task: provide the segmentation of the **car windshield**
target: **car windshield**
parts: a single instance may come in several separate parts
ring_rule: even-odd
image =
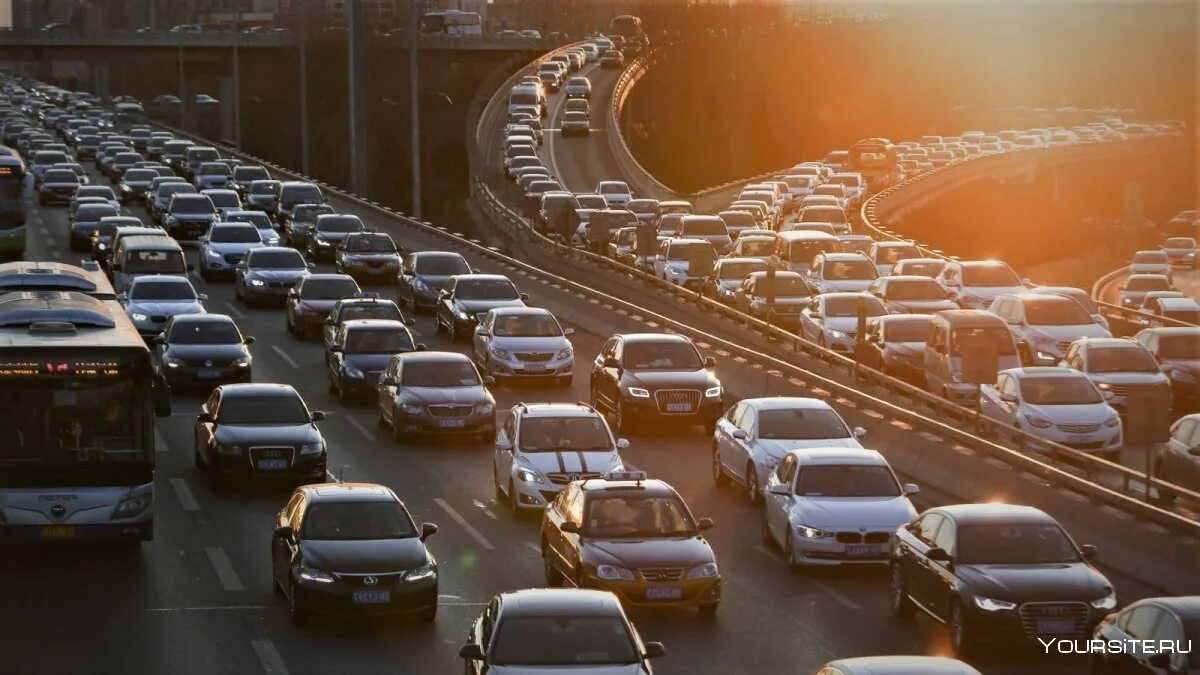
[[[298,425],[310,423],[310,417],[300,398],[294,394],[278,395],[251,395],[247,394],[222,400],[218,414],[218,421],[224,425]]]
[[[169,339],[170,344],[236,344],[241,343],[243,339],[235,325],[231,322],[195,321],[184,323],[176,323],[170,332]]]
[[[878,277],[878,273],[874,266],[867,260],[831,261],[826,261],[823,268],[823,278],[827,280],[855,280],[874,279]]]
[[[201,165],[199,173],[202,175],[225,176],[227,177],[232,175],[232,171],[228,165],[223,163],[206,163]]]
[[[152,169],[133,169],[126,172],[124,176],[124,182],[129,183],[142,183],[147,182],[158,176],[157,172]]]
[[[597,209],[601,210],[607,208],[607,201],[602,197],[598,195],[581,195],[577,197],[578,208],[583,209]]]
[[[75,220],[78,222],[87,222],[98,221],[100,218],[120,215],[111,205],[105,204],[84,204],[77,209]]]
[[[1136,264],[1167,264],[1168,260],[1164,252],[1158,251],[1143,251],[1135,254],[1133,261]]]
[[[1087,367],[1088,372],[1095,373],[1122,372],[1139,372],[1158,373],[1160,369],[1157,363],[1149,352],[1140,346],[1130,346],[1128,347],[1109,347],[1103,348],[1093,347],[1088,350]]]
[[[687,261],[698,260],[702,261],[706,260],[715,261],[716,257],[716,253],[712,245],[706,242],[688,242],[686,243],[676,243],[670,246],[669,251],[668,259],[672,261]]]
[[[815,206],[803,209],[801,215],[800,222],[839,223],[848,223],[844,210],[838,207],[827,207]]]
[[[890,300],[937,300],[946,298],[946,293],[941,285],[931,278],[907,280],[890,280],[887,284],[886,298]]]
[[[824,315],[828,318],[844,318],[857,316],[860,299],[856,297],[825,298],[824,309]],[[869,296],[862,296],[865,300],[866,313],[867,317],[880,316],[887,314],[887,310],[876,298]]]
[[[78,177],[72,170],[48,170],[43,176],[43,183],[78,183]]]
[[[886,323],[883,329],[885,342],[893,343],[908,342],[926,342],[931,331],[932,325],[932,320],[912,319],[914,320],[897,320]]]
[[[1170,282],[1164,277],[1152,277],[1132,277],[1127,281],[1126,289],[1132,291],[1145,291],[1166,290],[1170,290]]]
[[[309,222],[314,222],[319,215],[336,213],[332,207],[325,204],[310,205],[306,204],[304,205],[298,205],[294,211],[292,221]]]
[[[1200,359],[1200,332],[1175,335],[1160,335],[1159,339],[1158,356],[1163,359]]]
[[[783,440],[808,440],[850,438],[851,434],[841,417],[835,411],[825,408],[788,408],[760,410],[759,414],[757,434],[760,439]]]
[[[1068,298],[1061,300],[1057,298],[1053,300],[1029,300],[1024,303],[1027,322],[1032,325],[1083,325],[1093,323],[1092,317],[1077,301]]]
[[[234,178],[241,182],[269,179],[269,175],[265,168],[252,166],[240,167],[234,170]]]
[[[357,236],[349,239],[346,244],[346,251],[353,252],[396,253],[396,247],[389,235],[376,235],[374,236]]]
[[[174,197],[169,211],[173,214],[181,213],[196,214],[210,214],[215,213],[215,208],[212,201],[207,196],[201,195],[183,195]]]
[[[775,297],[805,297],[810,295],[809,290],[802,277],[798,275],[777,274],[775,278]],[[766,275],[759,277],[755,283],[754,294],[765,298],[768,284]]]
[[[763,270],[765,267],[765,263],[760,261],[746,262],[725,263],[721,265],[719,276],[722,280],[738,280],[743,279],[750,274],[754,272]],[[777,275],[777,286],[779,278]]]
[[[557,337],[563,334],[558,322],[551,316],[547,314],[516,314],[514,315],[503,315],[496,318],[493,328],[494,335],[498,337]]]
[[[363,229],[362,221],[356,217],[350,216],[326,216],[317,219],[317,231],[324,233],[345,233],[358,232]]]
[[[352,305],[342,308],[340,315],[340,321],[346,321],[361,319],[403,320],[399,308],[389,302],[373,302],[366,305]]]
[[[273,194],[278,183],[270,181],[257,182],[252,183],[249,190],[250,194],[261,195],[268,195]]]
[[[458,282],[455,288],[455,297],[460,299],[473,300],[513,300],[518,299],[519,295],[514,285],[508,279],[488,280],[479,280],[463,279]]]
[[[457,255],[451,256],[421,256],[416,258],[415,271],[419,275],[440,276],[448,276],[469,273],[470,269],[465,260]]]
[[[703,363],[697,350],[691,343],[679,341],[635,342],[624,344],[623,365],[632,370],[699,370]]]
[[[1094,404],[1103,400],[1096,388],[1090,381],[1081,376],[1076,377],[1028,377],[1020,379],[1019,384],[1025,403],[1035,405],[1071,405]]]
[[[414,345],[410,334],[407,330],[396,328],[386,329],[359,329],[348,332],[345,341],[344,349],[346,353],[382,354],[387,353],[399,353],[413,350]]]
[[[795,494],[804,497],[838,498],[885,497],[898,497],[902,492],[893,474],[886,466],[857,464],[836,465],[830,464],[806,465],[800,469],[795,488]]]
[[[682,232],[682,236],[728,236],[728,231],[726,225],[720,218],[685,218],[683,222]]]
[[[149,274],[159,273],[168,274],[183,274],[186,270],[186,264],[181,251],[175,250],[140,250],[127,252],[123,269],[126,273]]]
[[[1160,313],[1162,316],[1182,322],[1193,324],[1200,324],[1200,310],[1192,309],[1166,309]]]
[[[647,495],[643,493],[608,494],[593,494],[587,501],[586,506],[584,532],[587,536],[600,539],[670,537],[683,537],[696,535],[696,526],[682,501],[676,495]]]
[[[893,270],[894,274],[916,275],[923,276],[935,277],[941,272],[945,265],[943,262],[923,262],[905,263],[900,270]]]
[[[280,199],[285,203],[298,203],[303,201],[312,202],[318,202],[322,201],[322,194],[318,186],[310,184],[284,186]]]
[[[304,514],[301,538],[305,540],[366,540],[411,538],[417,535],[412,519],[399,503],[392,501],[348,501],[344,502],[318,501],[309,506]]]
[[[301,299],[322,300],[333,300],[354,296],[360,289],[353,279],[347,278],[323,279],[310,277],[303,285],[300,294]]]
[[[729,227],[742,228],[750,228],[756,225],[753,215],[747,212],[741,211],[726,211],[718,215],[724,223]]]
[[[1003,355],[1012,355],[1015,350],[1011,334],[1007,328],[998,327],[961,327],[953,330],[951,350],[952,356],[961,356],[961,345],[967,344],[990,337],[998,344],[997,353]]]
[[[527,416],[522,419],[519,432],[521,450],[527,452],[573,451],[608,451],[614,447],[606,425],[599,415],[574,417],[535,417]]]
[[[1003,265],[993,265],[977,266],[965,266],[962,273],[964,285],[970,287],[1015,287],[1021,285],[1020,281],[1011,269]]]
[[[190,284],[185,282],[153,281],[146,281],[133,284],[129,296],[131,300],[145,300],[149,299],[160,300],[194,300],[198,297]]]
[[[261,239],[257,229],[252,226],[247,226],[243,227],[218,227],[212,228],[209,237],[209,241],[213,243],[261,243]]]
[[[963,525],[958,531],[956,556],[958,564],[975,565],[989,564],[1000,565],[1068,563],[1079,562],[1079,556],[1073,545],[1057,524],[1012,523],[1008,524],[981,524]]]
[[[263,269],[289,269],[306,268],[305,260],[298,251],[289,251],[277,250],[275,251],[265,251],[252,254],[248,262],[250,268]]]
[[[238,206],[240,202],[236,193],[230,192],[215,192],[206,194],[216,207],[234,207]]]
[[[1192,249],[1196,248],[1196,243],[1194,239],[1190,238],[1176,238],[1168,238],[1164,244],[1164,248],[1175,249]]]
[[[772,240],[755,240],[753,241],[745,241],[740,244],[739,249],[741,255],[745,256],[764,257],[769,256],[773,253],[774,243]]]
[[[915,246],[879,246],[876,250],[876,259],[878,263],[893,264],[904,259],[908,259],[918,257],[920,253]]]
[[[488,661],[491,666],[570,667],[592,665],[626,665],[640,662],[632,638],[623,620],[617,616],[511,616],[499,624]]]
[[[438,360],[436,361],[417,361],[404,364],[402,374],[402,385],[413,387],[466,387],[479,386],[481,382],[477,370],[468,360]]]

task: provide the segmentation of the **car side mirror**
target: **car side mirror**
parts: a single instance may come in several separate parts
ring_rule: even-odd
[[[784,484],[774,484],[768,487],[768,491],[770,494],[779,495],[785,496],[789,494],[789,486]]]
[[[1115,393],[1112,391],[1102,391],[1103,396],[1106,401],[1112,401],[1115,397]]]
[[[427,522],[421,525],[421,533],[420,537],[421,541],[425,541],[429,537],[437,533],[439,528],[436,524]]]
[[[1187,451],[1190,456],[1200,457],[1200,446],[1196,446],[1188,449]]]
[[[704,365],[706,369],[716,368],[716,361],[715,357],[708,356],[704,358]]]
[[[1017,395],[1010,393],[1002,393],[1000,396],[1000,400],[1006,403],[1017,403]]]
[[[1087,544],[1080,545],[1080,553],[1083,558],[1089,560],[1093,559],[1097,555],[1098,551],[1095,545]]]
[[[254,343],[256,338],[253,336],[246,336],[244,339],[243,343],[247,346],[248,346]]]
[[[474,332],[476,335],[485,336],[487,335],[487,330],[485,326],[480,325],[475,328]]]
[[[483,647],[476,643],[464,644],[460,649],[459,654],[462,659],[477,661],[484,661],[486,658]]]
[[[855,427],[852,431],[853,437],[857,439],[865,437],[867,434],[867,430],[861,427]]]
[[[519,294],[519,298],[523,301],[528,301],[529,299],[529,294],[524,292],[523,292]]]
[[[743,429],[735,429],[732,433],[732,437],[739,440],[746,440],[749,436],[748,432]]]
[[[419,352],[422,352],[427,350],[428,348],[426,344],[422,343],[419,343],[415,345],[415,350]]]
[[[920,490],[919,486],[913,483],[907,483],[903,485],[904,495],[916,495],[920,493]]]
[[[405,319],[403,322],[405,326],[409,326],[410,327],[416,325],[416,323],[415,319],[414,319],[408,318],[410,319]]]
[[[697,522],[697,528],[701,531],[711,529],[714,525],[714,521],[710,518],[700,518]]]
[[[316,268],[316,264],[311,262],[307,263],[307,269],[311,271],[315,270]]]
[[[197,417],[197,421],[201,423],[212,424],[216,421],[212,413],[208,412],[201,412]]]
[[[661,642],[646,642],[644,656],[648,659],[658,658],[665,655],[665,648]]]
[[[335,325],[336,323],[335,319],[331,316],[327,316],[324,320],[324,324],[327,325]]]
[[[274,530],[275,537],[276,536],[289,541],[294,535],[294,529],[289,525],[279,525]]]
[[[293,288],[288,290],[287,295],[288,298],[294,298],[298,297],[298,291]]]
[[[490,376],[485,376],[482,380],[484,385],[494,385],[496,381],[494,377]]]
[[[209,299],[207,294],[201,293],[197,295],[198,299],[198,300],[203,302],[208,300]]]
[[[165,340],[164,336],[160,334],[153,337],[153,342],[157,344],[165,344]]]
[[[560,528],[562,532],[567,533],[577,534],[580,532],[580,528],[578,524],[572,521],[564,521]]]
[[[931,560],[941,562],[950,562],[951,558],[948,552],[941,548],[933,547],[927,553],[927,557]]]
[[[318,422],[322,421],[326,419],[326,414],[321,411],[315,411],[311,413],[310,418],[312,422]]]
[[[575,328],[568,327],[563,329],[563,333],[565,337],[569,337],[575,335]]]
[[[208,242],[208,236],[206,235],[201,235],[197,240],[198,242],[203,244]]]
[[[603,363],[604,368],[619,368],[620,364],[618,360],[614,357],[609,356],[604,358]]]

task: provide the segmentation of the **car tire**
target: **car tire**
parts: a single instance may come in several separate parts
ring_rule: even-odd
[[[193,457],[194,467],[198,470],[202,472],[206,470],[206,465],[200,452],[198,447],[194,445]]]
[[[718,606],[719,608],[719,602],[713,602],[709,603],[705,603],[698,605],[697,610],[698,610],[698,614],[701,618],[712,619],[716,617]]]
[[[275,568],[275,556],[273,548],[271,557],[272,561],[271,575],[273,595],[280,596],[285,595],[284,591],[278,580]]]
[[[335,396],[338,402],[344,406],[350,402],[350,396],[346,390],[344,381],[339,381],[336,387]]]
[[[553,565],[546,551],[546,545],[543,541],[542,546],[543,569],[547,587],[561,587],[564,581],[564,577],[557,567]]]
[[[400,444],[405,440],[396,422],[396,416],[394,411],[391,426],[391,435],[393,443]]]
[[[506,498],[503,490],[500,485],[498,470],[496,466],[495,460],[492,461],[494,495],[496,502],[503,502]]]
[[[769,548],[775,544],[774,538],[769,529],[766,511],[764,508],[760,524],[760,539],[763,546]]]
[[[719,486],[726,486],[729,482],[729,477],[725,472],[719,458],[719,448],[714,440],[712,451],[712,476],[715,484]]]
[[[619,397],[613,409],[613,428],[619,435],[623,436],[631,430],[633,425],[631,420],[627,419],[624,410],[624,403]]]
[[[508,500],[510,513],[515,521],[523,519],[523,510],[520,506],[520,499],[515,489],[514,481],[510,478],[508,482]]]
[[[747,485],[747,493],[749,502],[753,506],[758,507],[762,506],[763,498],[758,485],[756,469],[752,462],[748,462],[745,474]]]
[[[789,573],[794,575],[803,572],[803,566],[799,564],[796,558],[792,535],[789,532],[786,536],[785,552],[785,562]]]
[[[301,625],[306,624],[309,618],[309,614],[299,601],[298,590],[295,583],[293,581],[290,585],[290,592],[288,595],[288,604],[289,614],[291,621],[294,625]]]
[[[206,282],[212,282],[212,276],[208,269],[205,265],[201,264],[199,272],[201,278]]]
[[[456,321],[452,319],[447,325],[447,337],[450,342],[453,343],[459,342],[461,336],[458,333],[456,326]]]
[[[892,614],[898,618],[907,619],[912,618],[915,612],[915,605],[908,596],[903,574],[898,564],[891,564],[890,569],[890,607]]]
[[[296,333],[295,327],[292,321],[290,312],[286,313],[285,320],[286,328],[286,332],[291,333]]]
[[[960,601],[956,598],[951,601],[947,614],[947,628],[949,632],[951,645],[956,656],[965,660],[973,653],[975,646],[974,637],[965,624],[965,611]]]
[[[440,317],[435,310],[435,314],[434,316],[436,333],[441,334],[447,331],[446,330],[441,321]]]

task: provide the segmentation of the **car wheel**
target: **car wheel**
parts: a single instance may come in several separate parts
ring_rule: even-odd
[[[436,604],[421,610],[416,616],[418,621],[424,623],[431,623],[436,620],[437,610],[438,606]]]
[[[756,470],[752,462],[748,462],[745,473],[747,484],[747,494],[749,502],[754,506],[761,505],[763,497],[759,489]]]
[[[788,571],[792,574],[799,574],[802,570],[802,566],[798,561],[795,552],[795,548],[792,535],[789,532],[786,536],[785,557]]]
[[[712,476],[715,484],[719,486],[724,486],[729,483],[729,479],[725,472],[720,460],[719,449],[715,441],[712,450]]]
[[[453,343],[458,342],[460,337],[456,328],[456,321],[452,319],[447,323],[447,336],[450,342]]]
[[[446,332],[446,330],[441,321],[440,316],[435,310],[435,326],[436,332],[440,334]]]
[[[762,517],[760,521],[760,535],[761,543],[766,547],[772,546],[775,542],[770,530],[767,518],[766,510],[764,508]]]
[[[627,420],[624,410],[624,405],[622,400],[618,399],[613,409],[613,427],[618,434],[623,435],[632,429],[632,420]]]
[[[404,441],[403,435],[397,423],[397,417],[394,411],[391,426],[391,435],[394,443],[399,444]]]
[[[965,613],[961,603],[956,599],[951,602],[948,614],[947,630],[949,630],[951,644],[957,656],[964,659],[972,652],[974,645],[972,636],[965,625]]]
[[[195,468],[200,471],[204,471],[206,468],[203,458],[197,446],[194,446],[193,459]]]
[[[295,326],[292,320],[290,312],[286,313],[286,321],[285,319],[286,327],[286,331],[289,333],[295,333]]]
[[[350,400],[350,395],[346,390],[345,383],[339,379],[336,389],[335,395],[339,403],[346,405]]]
[[[212,282],[212,275],[206,266],[202,265],[200,267],[199,273],[202,279],[207,282]]]
[[[377,424],[378,428],[382,429],[386,429],[388,427],[388,423],[382,412],[382,409],[377,406]]]
[[[523,516],[523,510],[520,506],[520,499],[515,489],[514,482],[510,479],[508,483],[508,496],[510,513],[514,519],[520,520]]]
[[[505,500],[506,496],[500,484],[497,467],[495,461],[493,460],[492,465],[494,496],[497,502],[501,502]]]
[[[271,572],[272,586],[273,594],[277,596],[281,596],[285,595],[283,588],[280,584],[276,573],[274,548],[272,548],[271,561],[272,565]]]
[[[546,583],[548,587],[561,587],[565,579],[562,574],[552,562],[547,552],[545,543],[543,541],[542,548],[543,566]]]
[[[293,581],[290,585],[289,602],[289,613],[292,624],[299,625],[306,623],[309,617],[308,613],[302,605],[300,601],[296,585]]]
[[[892,564],[890,570],[890,604],[893,615],[899,618],[910,618],[914,615],[915,606],[908,596],[902,572],[898,564]]]
[[[704,603],[697,606],[699,617],[710,619],[715,618],[719,604],[718,602],[713,602],[711,603]]]

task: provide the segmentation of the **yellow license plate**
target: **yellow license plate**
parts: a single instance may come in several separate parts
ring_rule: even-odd
[[[70,538],[75,536],[75,529],[73,526],[61,525],[56,526],[43,526],[41,529],[41,536],[44,538]]]

